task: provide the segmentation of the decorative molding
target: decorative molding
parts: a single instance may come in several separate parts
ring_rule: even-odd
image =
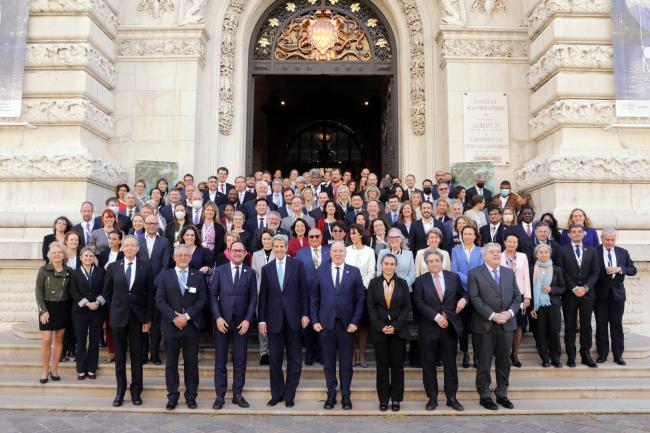
[[[117,47],[118,55],[123,61],[126,58],[137,58],[137,60],[143,60],[140,58],[186,58],[199,60],[203,66],[205,61],[206,45],[206,40],[202,37],[151,37],[149,38],[119,38]]]
[[[496,61],[512,60],[523,61],[528,59],[528,41],[517,39],[499,39],[491,38],[469,39],[459,39],[442,37],[438,40],[441,47],[441,52],[442,64],[451,59],[498,60]]]
[[[611,0],[542,0],[534,9],[528,19],[528,34],[532,37],[542,30],[554,16],[562,14],[587,14],[608,15],[611,11]]]
[[[172,0],[140,0],[136,10],[143,12],[155,19],[160,18],[161,14],[175,10],[175,6]]]
[[[475,0],[471,8],[473,11],[477,11],[480,13],[485,13],[490,18],[494,12],[501,10],[505,13],[506,11],[506,7],[502,0]]]
[[[609,182],[613,181],[620,182],[650,182],[650,153],[634,152],[601,152],[590,150],[585,152],[570,151],[558,152],[526,164],[523,168],[515,172],[515,178],[519,188],[529,190],[534,187],[538,187],[553,182]]]
[[[527,74],[527,82],[530,89],[536,89],[551,76],[557,71],[561,69],[588,69],[611,70],[613,67],[613,47],[608,45],[572,44],[559,43],[554,45],[536,62],[531,67]]]
[[[438,0],[441,13],[441,23],[450,26],[465,26],[467,23],[467,19],[464,0]]]
[[[68,69],[72,67],[85,68],[92,74],[106,85],[109,89],[113,89],[116,83],[117,73],[113,63],[103,55],[89,43],[27,43],[26,52],[25,64],[27,68],[63,68]]]
[[[565,99],[554,102],[540,111],[529,123],[531,138],[538,141],[558,129],[564,126],[579,127],[605,127],[610,125],[615,119],[615,101],[603,100],[569,99]]]
[[[114,38],[117,32],[116,29],[118,24],[118,20],[116,14],[106,2],[105,0],[31,0],[30,7],[30,15],[67,14],[73,13],[80,14],[87,14],[94,18],[100,27],[109,35]]]
[[[205,22],[205,12],[208,0],[182,0],[179,10],[179,25],[184,26],[184,25],[201,24]]]
[[[86,128],[109,140],[113,135],[114,125],[112,117],[103,111],[91,102],[84,99],[31,99],[23,99],[22,114],[21,118],[32,125],[78,125]]]
[[[110,187],[127,180],[127,171],[120,167],[115,166],[99,158],[89,154],[65,154],[61,155],[25,154],[0,154],[0,179],[19,179],[23,180],[36,179],[87,179]]]

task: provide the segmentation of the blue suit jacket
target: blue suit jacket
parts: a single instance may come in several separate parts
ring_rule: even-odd
[[[322,266],[316,271],[316,278],[311,289],[310,303],[311,323],[320,323],[324,330],[330,330],[334,329],[336,317],[341,319],[346,328],[350,323],[359,326],[365,305],[365,290],[359,269],[346,264],[342,265],[341,285],[338,295],[334,286],[330,265]]]
[[[244,319],[252,323],[257,303],[257,284],[255,272],[246,264],[241,264],[240,275],[240,280],[235,288],[231,271],[231,263],[227,263],[216,268],[210,286],[210,303],[213,319],[221,317],[231,326],[238,326]],[[231,324],[232,316],[236,316],[238,323]]]
[[[453,272],[457,273],[460,277],[463,288],[466,294],[468,291],[468,278],[469,270],[476,267],[484,264],[484,260],[482,254],[482,247],[475,247],[470,255],[470,259],[468,262],[464,249],[462,245],[458,245],[452,249],[451,264]]]
[[[151,268],[154,279],[158,276],[159,273],[166,270],[170,265],[171,261],[172,249],[168,239],[162,236],[157,236],[154,243],[152,252],[150,258],[147,248],[146,239],[143,237],[138,239],[139,243],[138,260],[148,264]]]
[[[299,260],[286,256],[285,269],[282,289],[281,289],[277,272],[277,260],[273,260],[262,268],[260,289],[259,296],[258,317],[259,322],[266,322],[268,332],[275,333],[281,332],[283,328],[284,318],[286,316],[288,324],[292,331],[301,331],[301,316],[309,316],[308,291],[305,275],[305,268]]]
[[[301,262],[304,266],[307,283],[308,290],[308,294],[316,279],[316,270],[313,261],[310,247],[305,247],[298,250],[295,258]],[[331,263],[330,252],[330,246],[321,246],[321,261],[320,265],[327,264]]]
[[[190,324],[198,330],[202,329],[204,325],[204,320],[203,309],[207,302],[207,288],[203,274],[194,269],[188,268],[187,289],[184,295],[182,295],[175,267],[162,272],[158,278],[156,296],[156,305],[161,313],[162,319],[162,329],[165,331],[177,331],[178,329],[173,323],[177,312],[182,314],[187,313],[190,317]]]

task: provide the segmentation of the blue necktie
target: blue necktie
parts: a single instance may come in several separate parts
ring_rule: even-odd
[[[281,291],[283,291],[284,273],[283,261],[278,261],[277,266],[277,268],[278,280]]]
[[[495,270],[492,270],[493,277],[496,283],[499,284],[500,284],[500,278],[498,270],[494,269]]]
[[[240,277],[240,268],[241,267],[237,266],[235,268],[236,271],[234,279],[234,287],[237,287]]]
[[[578,245],[576,245],[575,248],[576,255],[579,260],[581,255],[580,246]]]
[[[87,246],[90,240],[91,233],[90,228],[90,224],[88,223],[86,223],[85,237],[85,243]]]
[[[129,291],[131,290],[131,277],[132,267],[133,263],[129,261],[127,269],[125,273],[125,276],[127,283]]]
[[[337,295],[339,291],[341,283],[340,272],[340,267],[336,267],[336,275],[335,288]]]
[[[187,286],[187,270],[183,269],[180,272],[180,278],[179,283],[181,290],[181,295],[184,296]]]

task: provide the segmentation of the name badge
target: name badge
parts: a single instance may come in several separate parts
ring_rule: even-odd
[[[195,294],[197,290],[196,287],[188,287],[188,289],[189,293],[194,294]]]

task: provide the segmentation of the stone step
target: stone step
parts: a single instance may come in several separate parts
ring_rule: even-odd
[[[530,378],[511,381],[508,396],[514,400],[523,399],[560,399],[564,400],[583,399],[607,399],[614,400],[619,398],[650,399],[650,378],[606,378],[587,382],[581,379],[569,379]],[[38,383],[38,376],[14,375],[0,377],[0,395],[46,394],[52,398],[61,396],[96,397],[112,398],[115,394],[115,381],[113,377],[100,377],[93,381],[89,380],[79,381],[74,378],[65,378],[58,382],[51,381],[44,385]],[[324,380],[301,380],[295,399],[303,401],[324,399],[326,395]],[[270,399],[269,381],[265,379],[248,379],[244,389],[244,396],[254,400]],[[377,398],[374,380],[352,380],[352,395],[354,399],[375,401]],[[164,378],[147,377],[144,382],[143,399],[166,397],[166,390]],[[421,381],[408,380],[405,384],[405,401],[427,401]],[[473,380],[460,380],[457,396],[459,400],[470,400],[478,398]],[[203,396],[214,396],[214,388],[212,380],[203,380],[198,391]],[[439,399],[444,399],[444,393],[441,388]]]

